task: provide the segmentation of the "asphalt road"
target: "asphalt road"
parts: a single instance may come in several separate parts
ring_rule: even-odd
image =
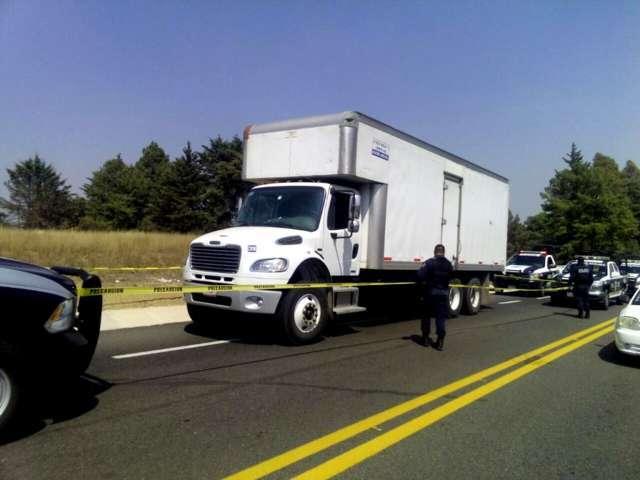
[[[411,336],[418,333],[418,322],[409,313],[367,314],[334,328],[325,339],[311,346],[295,347],[280,345],[266,326],[247,321],[220,334],[179,324],[104,332],[88,375],[73,385],[57,385],[39,400],[33,419],[0,446],[0,479],[211,479],[231,475],[263,462],[273,478],[291,478],[306,472],[306,478],[423,478],[616,478],[640,479],[640,454],[638,450],[640,383],[640,361],[617,356],[612,345],[612,334],[600,329],[580,343],[581,336],[475,377],[468,376],[613,318],[621,307],[593,311],[591,320],[577,320],[572,309],[550,306],[544,298],[496,297],[496,303],[476,316],[451,319],[444,353],[418,345]],[[385,417],[357,423],[381,411]]]

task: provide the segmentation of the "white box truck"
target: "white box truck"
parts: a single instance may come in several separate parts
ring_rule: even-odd
[[[477,287],[488,283],[492,273],[504,270],[506,251],[509,190],[508,179],[356,111],[249,126],[244,131],[243,179],[257,184],[244,199],[235,227],[208,233],[193,240],[184,270],[184,284],[283,284],[321,282],[414,281],[419,266],[431,256],[435,245],[442,242],[455,269],[454,282]],[[220,292],[216,294],[192,293],[184,295],[193,322],[216,322],[216,311],[228,310],[253,314],[275,314],[290,341],[301,344],[317,338],[328,321],[336,315],[361,311],[358,287],[320,288]],[[450,314],[476,314],[484,300],[481,288],[451,288]]]

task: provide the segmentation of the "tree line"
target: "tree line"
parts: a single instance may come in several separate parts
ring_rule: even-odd
[[[235,200],[247,190],[248,184],[241,179],[242,141],[236,137],[227,141],[218,136],[196,151],[188,142],[179,157],[172,160],[155,141],[143,148],[140,158],[130,166],[118,155],[106,161],[90,176],[82,187],[82,196],[71,193],[71,187],[51,165],[37,155],[7,169],[8,179],[5,183],[9,198],[0,198],[0,222],[9,223],[25,228],[75,228],[97,230],[150,230],[184,232],[192,232],[212,230],[229,224],[234,210]]]
[[[28,228],[70,228],[112,230],[153,230],[183,232],[197,232],[208,231],[230,225],[234,211],[236,199],[245,193],[251,185],[241,180],[242,142],[237,136],[227,141],[218,136],[196,150],[188,142],[179,157],[172,160],[155,141],[143,148],[140,158],[130,166],[118,155],[107,161],[89,177],[82,187],[82,195],[73,194],[69,185],[53,167],[37,155],[7,169],[8,198],[0,198],[0,222]],[[621,169],[613,158],[597,153],[591,161],[586,161],[576,145],[572,144],[570,152],[562,158],[562,167],[556,171],[541,195],[541,211],[525,220],[509,212],[507,254],[511,254],[519,250],[549,248],[561,259],[566,259],[578,253],[616,256],[640,256],[640,168],[631,160]]]

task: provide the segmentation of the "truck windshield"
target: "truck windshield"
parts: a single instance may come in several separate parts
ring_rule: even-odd
[[[325,194],[324,189],[317,187],[272,187],[258,188],[251,191],[239,213],[237,226],[265,226],[297,229],[308,231],[315,231],[319,225]]]

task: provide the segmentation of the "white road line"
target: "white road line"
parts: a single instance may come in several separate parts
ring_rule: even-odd
[[[498,302],[498,304],[508,304],[519,303],[523,300],[509,300],[511,301],[506,301]]]
[[[182,346],[146,351],[127,354],[115,355],[111,357],[114,359],[124,359],[157,354],[176,351],[183,350],[199,348],[229,343],[235,340],[220,340],[216,341],[202,343]]]
[[[540,297],[535,298],[538,300],[550,299],[550,296],[544,296]]]

